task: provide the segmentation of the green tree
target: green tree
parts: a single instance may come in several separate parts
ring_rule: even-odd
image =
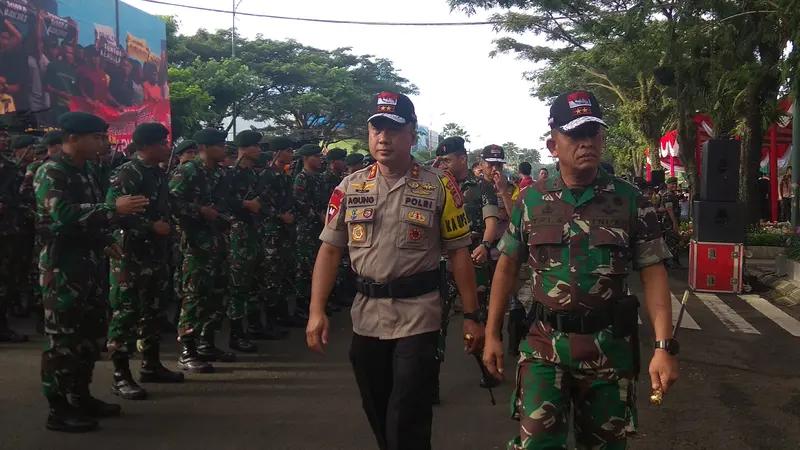
[[[446,123],[440,135],[440,139],[444,139],[450,137],[455,137],[453,136],[461,137],[466,141],[464,142],[470,143],[470,136],[468,132],[463,128],[459,125],[455,123]]]
[[[539,152],[534,149],[521,148],[512,142],[507,142],[501,145],[504,150],[507,162],[513,165],[517,165],[523,162],[528,162],[534,165],[541,163],[541,158]]]

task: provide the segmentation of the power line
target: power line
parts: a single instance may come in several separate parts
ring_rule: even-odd
[[[361,21],[322,19],[292,17],[253,13],[236,11],[235,15],[284,20],[337,24],[361,25],[376,26],[426,26],[430,27],[439,26],[465,26],[488,25],[494,25],[502,23],[502,21],[461,22],[433,22],[429,23],[409,22],[405,23],[401,22],[383,22]],[[180,4],[156,0],[141,0],[142,2],[190,9],[228,14],[233,14],[233,11]]]

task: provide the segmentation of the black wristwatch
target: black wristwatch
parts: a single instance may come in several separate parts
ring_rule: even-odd
[[[491,250],[492,246],[492,244],[488,241],[484,241],[480,243],[488,250]]]
[[[675,356],[679,354],[680,348],[679,344],[677,340],[672,338],[670,339],[660,341],[656,341],[654,347],[656,349],[662,349],[666,351],[669,355]]]
[[[466,312],[463,314],[463,318],[467,320],[470,320],[476,323],[482,323],[481,316],[478,310],[471,312]]]

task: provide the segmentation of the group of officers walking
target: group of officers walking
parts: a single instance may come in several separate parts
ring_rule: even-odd
[[[344,176],[343,152],[327,152],[329,168],[321,175],[321,149],[315,143],[298,148],[284,137],[269,140],[269,154],[261,153],[262,135],[248,130],[236,136],[237,155],[225,170],[225,132],[205,128],[175,149],[182,163],[174,165],[166,128],[157,124],[141,124],[133,134],[135,156],[112,171],[96,160],[106,152],[108,124],[93,114],[74,112],[59,117],[62,144],[30,175],[36,215],[39,279],[46,345],[41,368],[43,391],[50,405],[47,428],[75,432],[95,429],[98,418],[120,415],[121,407],[94,399],[89,388],[103,338],[114,366],[113,392],[127,399],[145,398],[145,391],[134,381],[128,361],[134,351],[143,353],[140,382],[182,382],[184,375],[162,366],[159,345],[166,304],[173,293],[168,286],[171,262],[179,280],[180,313],[175,324],[181,348],[178,364],[185,372],[212,372],[212,362],[232,361],[236,355],[219,349],[214,338],[226,316],[230,323],[229,348],[242,352],[257,351],[251,339],[285,337],[284,326],[305,326],[308,347],[321,353],[328,340],[330,303],[348,304],[347,287],[356,291],[350,309],[354,329],[349,356],[369,423],[382,450],[430,450],[432,418],[448,325],[456,296],[461,299],[465,351],[480,355],[492,377],[504,379],[502,325],[523,264],[529,265],[534,302],[519,343],[508,344],[520,358],[511,406],[521,429],[508,449],[553,449],[566,447],[568,412],[574,407],[576,438],[583,448],[622,449],[637,426],[635,383],[639,370],[637,298],[630,296],[625,279],[634,270],[640,271],[655,338],[649,372],[653,388],[665,392],[677,378],[678,343],[672,338],[669,288],[663,262],[672,256],[664,243],[655,209],[639,190],[599,166],[605,140],[602,110],[591,92],[577,91],[557,97],[550,110],[548,149],[559,162],[559,172],[519,190],[503,176],[504,151],[497,145],[486,146],[481,155],[482,178],[468,169],[463,139],[447,139],[438,146],[436,167],[424,167],[411,156],[417,121],[413,103],[405,95],[384,91],[375,97],[368,122],[369,148],[375,162],[362,168],[348,160],[350,175]],[[303,164],[294,179],[286,169],[296,155]],[[296,310],[290,315],[286,300],[294,292]],[[11,206],[3,196],[4,219]],[[21,339],[6,327],[4,336]],[[442,258],[448,275],[443,281]]]
[[[237,355],[219,348],[215,337],[227,317],[230,327],[228,346],[237,352],[256,353],[255,340],[284,339],[289,327],[305,328],[309,310],[311,273],[329,196],[346,172],[363,168],[365,157],[332,148],[325,156],[327,167],[324,171],[322,149],[316,144],[300,146],[284,136],[268,139],[251,129],[237,134],[233,147],[226,144],[226,132],[205,128],[171,150],[168,128],[156,123],[141,124],[134,130],[129,159],[110,154],[107,123],[90,113],[72,112],[59,117],[59,131],[49,132],[39,141],[29,134],[15,137],[0,158],[2,193],[0,204],[2,278],[0,282],[0,341],[21,343],[29,339],[9,328],[6,313],[23,311],[27,305],[38,304],[40,328],[47,338],[41,369],[43,392],[51,408],[46,427],[56,431],[79,432],[95,429],[98,418],[120,415],[121,406],[97,400],[89,391],[93,369],[101,351],[107,351],[114,367],[112,393],[129,400],[145,399],[147,392],[135,381],[130,366],[131,356],[138,351],[143,355],[138,380],[142,383],[180,383],[184,373],[169,370],[161,363],[160,334],[167,327],[176,329],[181,348],[177,366],[190,373],[213,372],[212,362],[233,362]],[[349,304],[344,269],[328,315]],[[174,298],[179,301],[178,313],[169,325],[167,307]],[[25,259],[13,259],[28,252],[35,260],[35,268],[26,267]],[[294,296],[297,303],[292,313],[287,299]]]

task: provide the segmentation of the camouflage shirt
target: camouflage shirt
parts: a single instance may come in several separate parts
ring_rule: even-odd
[[[28,165],[21,185],[19,189],[19,193],[22,204],[34,209],[35,209],[36,202],[33,184],[33,180],[37,170],[50,158],[46,157],[45,159],[33,162]]]
[[[158,256],[157,247],[152,244],[160,241],[153,231],[153,222],[163,218],[158,217],[155,210],[158,202],[158,197],[162,184],[166,182],[165,171],[157,166],[147,166],[137,153],[130,161],[123,164],[116,170],[110,181],[110,186],[106,196],[107,203],[114,204],[118,198],[127,195],[140,195],[149,199],[150,203],[145,213],[131,215],[119,219],[119,229],[115,230],[113,234],[116,240],[120,244],[127,256],[132,255],[136,260],[150,259]]]
[[[663,226],[669,226],[670,230],[672,227],[672,221],[667,212],[667,211],[671,209],[675,215],[676,221],[680,222],[681,210],[680,203],[676,195],[670,191],[666,191],[661,198],[661,204],[665,209],[662,219]]]
[[[321,185],[321,181],[318,175],[311,173],[304,169],[295,177],[293,186],[294,198],[297,214],[298,226],[319,227],[320,231],[323,225],[320,216],[321,213],[326,211],[325,200],[322,199]]]
[[[172,204],[172,215],[183,231],[194,230],[211,234],[215,230],[211,222],[207,220],[201,215],[200,210],[213,192],[219,191],[218,184],[226,182],[225,171],[216,164],[209,169],[204,162],[199,156],[194,159],[178,166],[169,183],[170,197]]]
[[[261,211],[267,221],[278,221],[282,224],[284,223],[278,219],[278,215],[288,212],[294,212],[293,185],[294,181],[290,175],[283,170],[278,170],[273,167],[269,167],[262,172],[260,176],[268,180],[259,180],[260,184],[264,186],[264,190],[258,193],[261,206]]]
[[[464,199],[464,209],[470,225],[471,234],[473,245],[482,242],[486,227],[485,219],[489,217],[499,217],[498,202],[498,196],[494,186],[490,183],[477,177],[469,170],[467,177],[463,180],[458,180],[458,185]]]
[[[243,201],[255,198],[254,190],[259,179],[259,176],[253,168],[247,168],[236,165],[228,169],[226,176],[229,181],[229,191],[230,207],[236,218],[241,221],[254,224],[254,216],[247,209],[243,207]]]
[[[522,262],[528,261],[532,271],[532,289],[535,300],[554,310],[576,310],[601,308],[607,305],[609,300],[627,295],[626,278],[631,271],[657,264],[671,256],[663,240],[654,210],[649,201],[630,183],[613,177],[601,168],[596,181],[585,189],[578,198],[565,185],[560,174],[543,182],[538,182],[523,191],[516,203],[509,227],[499,246],[502,252]]]
[[[336,173],[331,170],[326,170],[319,175],[321,187],[321,196],[326,203],[339,183],[343,180],[344,176]]]
[[[2,212],[0,215],[0,235],[8,235],[15,234],[18,229],[18,210],[20,199],[18,192],[22,181],[18,164],[6,155],[0,154],[0,204],[2,204]]]
[[[95,166],[86,163],[81,166],[76,165],[71,156],[65,153],[55,154],[37,170],[34,179],[34,188],[36,199],[38,219],[37,231],[47,247],[57,241],[72,251],[61,250],[60,254],[78,260],[83,250],[103,248],[113,243],[110,232],[115,216],[115,205],[105,203]]]

